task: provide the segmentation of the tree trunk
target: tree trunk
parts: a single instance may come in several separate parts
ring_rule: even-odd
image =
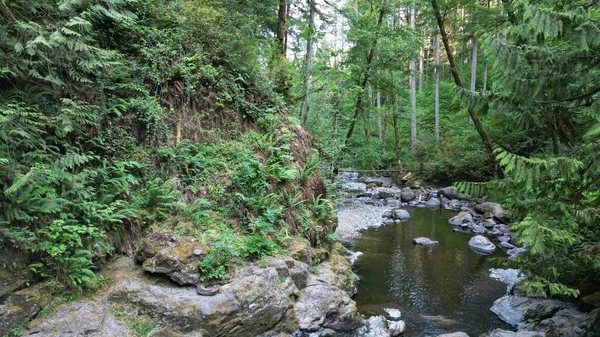
[[[488,67],[487,62],[484,62],[484,68],[483,81],[482,92],[485,94],[487,91],[487,83]]]
[[[314,18],[315,17],[314,0],[307,0],[307,4],[309,8],[308,24],[308,28],[309,32],[307,36],[307,43],[305,59],[304,79],[303,86],[303,99],[301,107],[301,113],[300,113],[302,124],[306,123],[308,109],[309,99],[310,75],[312,62],[313,46],[313,37],[315,33]]]
[[[377,113],[378,133],[381,148],[383,148],[383,130],[382,119],[381,98],[381,93],[379,89],[377,92]]]
[[[423,88],[423,76],[424,68],[423,70],[424,64],[424,53],[422,48],[420,49],[419,58],[419,76],[418,89],[419,93],[421,93]]]
[[[452,75],[456,84],[459,88],[464,89],[460,76],[457,70],[451,48],[450,47],[447,34],[444,27],[444,23],[436,0],[431,0],[432,6],[436,19],[450,66]],[[499,178],[503,177],[503,173],[497,164],[493,152],[493,148],[485,131],[480,121],[472,108],[468,108],[468,112],[487,152],[489,156],[490,162],[496,171],[496,173]]]
[[[279,51],[280,55],[285,56],[286,52],[286,47],[285,43],[286,35],[287,8],[287,0],[279,0],[278,17],[278,21],[277,25],[276,36],[278,43]]]
[[[410,76],[409,83],[411,112],[410,117],[411,141],[411,151],[414,152],[416,151],[417,139],[417,131],[416,108],[416,81],[415,77],[416,69],[416,61],[413,55],[410,61],[409,65],[410,71]],[[415,28],[415,2],[413,1],[411,10],[410,11],[410,27],[413,31]]]
[[[435,65],[434,72],[435,78],[434,76],[435,88],[435,135],[436,143],[439,143],[440,138],[439,115],[439,85],[440,77],[439,79],[440,65],[440,37],[436,35],[434,48],[435,50]]]
[[[477,59],[478,55],[477,48],[477,42],[474,36],[472,39],[472,46],[471,67],[471,71],[470,88],[471,92],[475,93],[476,89],[476,83],[477,63]]]
[[[377,44],[378,37],[383,20],[384,16],[384,9],[380,7],[378,20],[376,28],[376,33],[375,37],[372,42],[370,50],[367,56],[366,67],[362,75],[362,80],[358,83],[361,89],[358,95],[354,110],[353,117],[351,121],[350,126],[347,133],[344,141],[344,145],[346,146],[354,131],[356,123],[357,118],[364,109],[363,103],[364,99],[364,93],[369,79],[376,46]]]

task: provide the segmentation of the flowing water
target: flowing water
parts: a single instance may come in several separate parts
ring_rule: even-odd
[[[454,233],[447,220],[456,212],[437,209],[407,208],[412,217],[411,221],[364,230],[360,238],[354,240],[354,250],[365,253],[355,262],[355,270],[360,279],[356,300],[360,312],[367,315],[380,314],[382,308],[399,308],[408,327],[405,336],[436,336],[442,333],[463,331],[474,337],[495,328],[510,328],[489,311],[494,300],[504,295],[506,290],[506,285],[489,277],[490,256],[481,256],[471,251],[466,243],[473,235],[465,232]],[[440,244],[430,247],[413,246],[412,238],[422,236],[437,240]],[[501,257],[506,255],[498,249],[492,257]]]

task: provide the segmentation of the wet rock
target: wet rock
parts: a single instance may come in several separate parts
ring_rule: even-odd
[[[516,247],[508,242],[503,241],[502,240],[499,244],[501,248],[509,249],[513,249],[516,248]]]
[[[510,231],[507,225],[498,225],[496,228],[502,233],[506,234],[510,234]]]
[[[387,200],[386,198],[385,204],[386,206],[395,207],[399,207],[401,204],[402,203],[398,200],[393,198],[388,198]]]
[[[490,273],[490,277],[495,279],[506,284],[507,286],[507,293],[513,288],[515,284],[525,279],[525,277],[519,270],[515,269],[498,269],[492,268],[489,269]]]
[[[382,316],[371,316],[367,321],[365,326],[358,329],[352,336],[355,337],[393,337],[401,335],[406,329],[406,325],[404,321],[392,321],[386,320],[386,318]]]
[[[352,249],[354,247],[354,243],[353,245],[352,241],[345,239],[340,239],[339,241],[344,247],[348,249]]]
[[[41,320],[34,320],[29,326],[23,336],[49,337],[84,336],[92,337],[119,336],[126,336],[133,335],[124,324],[118,321],[111,315],[107,311],[107,305],[104,303],[97,303],[90,301],[70,303],[59,308],[48,317]]]
[[[437,198],[431,198],[424,204],[429,208],[439,208],[441,204],[440,200]]]
[[[450,225],[455,226],[460,226],[463,224],[468,224],[473,222],[473,218],[471,214],[467,212],[461,211],[460,213],[453,217],[448,221]]]
[[[486,228],[490,229],[497,225],[497,223],[491,218],[487,218],[482,221],[482,225]]]
[[[546,334],[544,332],[526,331],[520,331],[516,332],[500,329],[495,329],[487,335],[485,336],[490,337],[546,337]]]
[[[17,291],[7,296],[2,304],[0,304],[0,337],[9,333],[10,329],[17,327],[23,326],[39,313],[40,310],[48,305],[53,299],[52,294],[45,288],[43,284],[38,284],[33,286]]]
[[[437,337],[469,337],[469,335],[464,332],[458,331],[460,332],[447,333],[438,335]]]
[[[404,321],[400,320],[401,321],[388,321],[388,332],[390,337],[395,337],[400,335],[405,332],[406,328],[406,325]]]
[[[447,198],[452,200],[455,199],[460,199],[461,197],[456,187],[452,186],[444,188],[443,188],[437,191],[438,195],[443,196]]]
[[[408,220],[412,217],[411,216],[409,212],[405,210],[402,209],[392,210],[394,219],[403,221]]]
[[[501,206],[500,204],[491,202],[486,202],[476,205],[474,208],[477,213],[482,214],[486,217],[493,217],[503,223],[508,223],[508,211]]]
[[[475,252],[479,254],[486,255],[493,253],[495,251],[496,247],[490,240],[485,237],[480,235],[476,235],[469,240],[468,244],[471,249]]]
[[[412,241],[414,245],[425,246],[431,246],[435,245],[439,243],[439,241],[434,241],[428,238],[422,237],[417,237],[419,238],[414,238]]]
[[[397,309],[391,308],[385,308],[383,309],[386,314],[387,319],[389,320],[396,321],[400,320],[401,316],[401,311]]]
[[[384,225],[390,225],[395,223],[396,222],[392,219],[385,219],[383,222]]]
[[[472,224],[470,225],[471,231],[475,234],[485,234],[486,232],[486,228],[479,224]]]
[[[403,202],[408,202],[413,201],[416,197],[415,193],[412,190],[408,189],[407,189],[402,191],[400,197]]]
[[[198,243],[188,238],[178,238],[171,235],[157,232],[154,232],[147,235],[142,241],[136,255],[137,260],[142,263],[143,269],[148,272],[167,275],[170,279],[181,285],[195,285],[200,279],[200,274],[198,264],[206,254],[208,249],[200,246]]]
[[[349,261],[351,265],[355,265],[354,264],[359,257],[363,255],[363,253],[361,252],[351,252],[349,251],[346,256],[346,257]],[[301,289],[303,288],[298,287]]]
[[[509,249],[507,252],[507,256],[508,254],[509,258],[513,258],[516,257],[522,253],[525,252],[525,248],[517,247],[518,248]]]
[[[490,310],[496,314],[501,319],[507,323],[514,326],[518,329],[517,336],[522,336],[521,332],[529,332],[534,331],[547,332],[551,332],[553,336],[572,337],[580,337],[585,336],[590,330],[600,313],[600,308],[590,313],[584,313],[578,310],[574,304],[567,302],[554,299],[532,298],[516,295],[506,295],[495,301]]]
[[[450,209],[458,210],[459,209],[462,207],[462,203],[459,200],[455,199],[451,199],[447,204],[447,208]]]
[[[504,242],[509,242],[512,238],[509,236],[501,236],[497,238],[499,240],[497,241]]]
[[[380,188],[379,187],[378,192],[379,199],[383,199],[392,198],[394,197],[394,190],[387,188]]]
[[[367,188],[366,184],[365,183],[353,182],[347,182],[342,185],[342,190],[348,193],[352,194],[356,194],[365,193]]]

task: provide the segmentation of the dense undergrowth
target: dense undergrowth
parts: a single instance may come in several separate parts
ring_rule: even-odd
[[[75,288],[94,284],[94,269],[111,253],[129,253],[142,232],[152,229],[191,236],[213,247],[200,266],[207,278],[225,278],[228,266],[237,261],[256,258],[276,252],[291,238],[306,240],[313,246],[327,246],[335,225],[335,213],[318,172],[319,160],[310,150],[310,136],[292,119],[286,117],[284,107],[261,66],[258,45],[263,43],[256,32],[263,28],[256,19],[260,11],[231,2],[208,4],[182,0],[167,3],[160,1],[111,0],[49,1],[12,1],[2,8],[7,15],[0,17],[0,151],[0,245],[32,255],[30,269],[38,275]]]

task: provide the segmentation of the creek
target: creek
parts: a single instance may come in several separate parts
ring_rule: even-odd
[[[381,225],[383,212],[396,207],[366,204],[356,199],[340,207],[340,228],[348,227],[345,221],[360,223],[361,235],[353,238],[354,251],[363,253],[354,264],[354,269],[360,280],[355,300],[361,313],[367,316],[382,314],[384,308],[400,309],[402,318],[408,324],[404,337],[429,336],[458,331],[463,331],[473,337],[497,328],[511,329],[489,310],[494,301],[506,294],[506,285],[490,277],[489,269],[495,266],[489,258],[503,258],[507,255],[500,249],[490,256],[479,255],[469,248],[468,241],[473,235],[467,230],[455,232],[447,221],[458,213],[440,208],[434,209],[411,207],[401,207],[410,213],[412,219],[399,223]],[[427,237],[440,243],[430,247],[413,246],[412,239],[418,237]]]

